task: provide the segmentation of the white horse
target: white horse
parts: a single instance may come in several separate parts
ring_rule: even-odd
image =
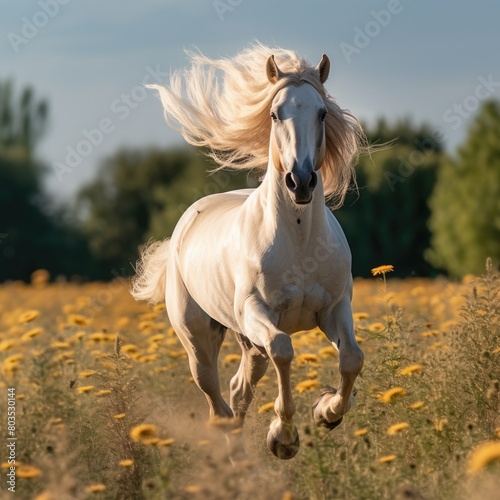
[[[232,59],[212,60],[198,54],[191,54],[191,68],[172,74],[169,88],[150,85],[159,92],[167,121],[191,144],[208,147],[221,168],[245,169],[266,168],[260,187],[210,195],[196,202],[181,217],[170,240],[150,244],[142,253],[132,291],[133,297],[154,303],[165,300],[169,319],[188,355],[193,378],[207,398],[212,417],[234,417],[242,425],[257,384],[266,371],[269,359],[275,366],[278,382],[278,393],[274,408],[278,417],[270,425],[267,443],[273,454],[282,459],[292,458],[299,450],[299,437],[293,418],[295,409],[290,378],[290,368],[294,353],[290,335],[298,331],[319,327],[339,351],[340,387],[324,389],[313,407],[314,421],[333,430],[354,403],[353,384],[363,365],[363,354],[355,339],[351,306],[352,283],[350,250],[340,225],[325,204],[325,195],[341,204],[353,177],[352,163],[364,137],[358,121],[339,106],[323,87],[331,67],[325,54],[316,68],[310,66],[294,52],[255,45]],[[221,396],[217,365],[220,348],[228,328],[234,333],[242,349],[241,365],[230,383],[230,405]]]

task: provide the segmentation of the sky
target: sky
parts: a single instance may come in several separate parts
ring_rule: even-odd
[[[0,81],[11,79],[18,90],[30,84],[38,97],[47,99],[50,107],[49,128],[36,153],[48,166],[46,187],[56,200],[71,201],[81,187],[93,179],[104,160],[121,148],[166,147],[182,144],[182,139],[164,123],[160,101],[142,85],[149,82],[167,83],[169,73],[188,64],[183,50],[197,48],[210,57],[231,57],[257,40],[266,44],[295,50],[315,65],[326,52],[333,63],[326,89],[346,108],[365,123],[372,124],[381,116],[390,119],[409,118],[416,124],[428,122],[437,136],[444,138],[446,148],[452,153],[465,136],[472,117],[485,98],[500,98],[500,3],[496,0],[483,1],[381,0],[323,0],[297,1],[287,0],[145,0],[127,3],[119,0],[0,0]]]

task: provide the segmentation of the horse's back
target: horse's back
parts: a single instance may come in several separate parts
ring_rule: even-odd
[[[220,233],[228,229],[228,226],[235,217],[238,210],[252,193],[255,189],[241,189],[207,196],[198,200],[189,207],[179,220],[171,238],[177,240],[177,245],[183,245],[188,243],[194,233],[196,233],[196,239],[203,240],[206,244],[210,244],[213,240],[220,241]]]

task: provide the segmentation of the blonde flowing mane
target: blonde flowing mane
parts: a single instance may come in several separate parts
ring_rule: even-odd
[[[181,133],[189,144],[207,148],[209,156],[219,165],[218,169],[265,170],[268,162],[271,125],[270,112],[271,104],[277,92],[287,85],[311,84],[321,95],[328,110],[325,125],[326,155],[321,171],[325,194],[337,206],[341,205],[348,189],[355,180],[353,164],[365,142],[365,136],[357,119],[347,111],[340,108],[336,100],[330,96],[320,81],[318,71],[294,51],[267,47],[261,44],[256,44],[231,59],[211,59],[195,52],[187,52],[191,62],[191,67],[172,73],[169,86],[151,85],[147,86],[158,91],[164,110],[165,119],[170,126]],[[266,61],[272,55],[284,76],[275,83],[270,82],[266,74]]]

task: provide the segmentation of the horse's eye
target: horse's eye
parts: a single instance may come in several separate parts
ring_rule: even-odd
[[[323,111],[320,116],[320,120],[323,121],[325,121],[327,115],[327,111]]]
[[[270,115],[273,121],[276,122],[278,120],[277,115],[273,112],[271,112]]]

